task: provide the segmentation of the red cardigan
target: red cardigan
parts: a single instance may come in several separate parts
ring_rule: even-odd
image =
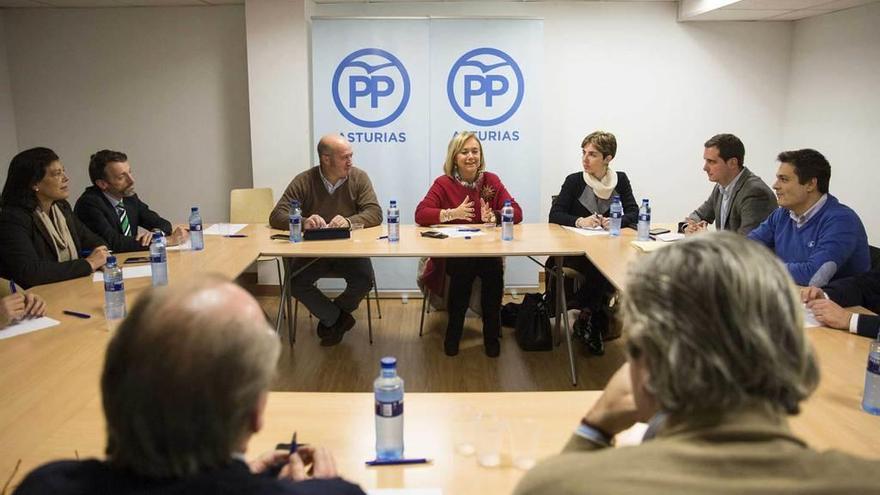
[[[480,216],[480,198],[488,202],[498,219],[505,200],[510,200],[514,211],[514,223],[520,223],[523,217],[521,208],[504,186],[499,177],[491,172],[483,172],[475,188],[465,187],[453,178],[445,175],[438,177],[416,209],[415,214],[415,220],[418,225],[426,226],[440,223],[440,209],[453,209],[458,207],[467,195],[474,204],[474,218],[469,222],[465,220],[454,220],[448,223],[470,223],[477,224],[482,223]]]
[[[480,216],[480,198],[486,200],[491,206],[496,215],[496,219],[500,219],[500,213],[505,201],[509,199],[514,210],[514,223],[520,223],[523,217],[521,208],[506,189],[497,175],[489,172],[483,172],[475,188],[469,188],[462,185],[455,179],[444,175],[436,179],[424,198],[417,207],[415,213],[415,220],[418,225],[426,226],[440,223],[440,213],[441,209],[457,208],[468,195],[474,203],[474,218],[469,222],[465,220],[454,220],[448,223],[464,224],[469,223],[478,224],[482,223]],[[445,260],[441,258],[430,258],[427,263],[423,275],[423,280],[426,286],[430,291],[443,297],[445,286]]]

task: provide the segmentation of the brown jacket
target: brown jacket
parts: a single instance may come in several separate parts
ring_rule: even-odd
[[[785,416],[752,410],[709,419],[700,423],[693,421],[668,425],[654,439],[637,446],[616,448],[603,448],[576,435],[572,437],[562,453],[546,460],[527,473],[515,490],[515,495],[620,494],[674,494],[678,495],[703,494],[880,494],[877,474],[880,470],[880,461],[864,459],[834,451],[816,452],[791,434]]]
[[[320,174],[318,165],[299,174],[293,179],[276,205],[270,215],[269,223],[273,228],[287,230],[289,226],[289,218],[290,202],[295,199],[299,201],[304,219],[314,214],[318,214],[328,222],[337,215],[343,216],[351,223],[363,223],[365,228],[376,226],[382,222],[382,212],[368,175],[361,169],[352,166],[346,182],[331,195],[327,191]]]

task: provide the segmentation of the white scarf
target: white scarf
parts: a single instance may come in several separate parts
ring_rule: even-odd
[[[600,180],[587,172],[583,172],[583,178],[587,186],[591,188],[596,196],[601,199],[609,199],[616,187],[618,179],[617,175],[610,167],[607,167],[605,176]]]

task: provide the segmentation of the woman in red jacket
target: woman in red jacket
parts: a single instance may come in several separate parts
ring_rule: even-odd
[[[458,224],[498,223],[505,200],[510,200],[514,211],[514,223],[522,222],[522,210],[506,189],[497,175],[485,171],[485,163],[480,142],[473,132],[460,132],[453,137],[448,146],[443,176],[438,177],[416,209],[415,222],[423,226],[443,223]],[[443,294],[444,274],[450,277],[448,296],[448,310],[449,316],[444,345],[445,355],[452,356],[457,355],[474,277],[481,277],[481,303],[483,326],[484,348],[487,357],[497,357],[500,353],[500,310],[503,293],[503,269],[502,258],[477,258],[431,258],[425,272],[425,282],[432,292]]]

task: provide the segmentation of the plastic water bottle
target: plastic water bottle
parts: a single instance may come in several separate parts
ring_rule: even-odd
[[[865,411],[875,415],[880,415],[880,336],[878,340],[874,340],[870,345],[862,406]]]
[[[289,231],[290,229],[289,238],[290,242],[297,243],[303,241],[302,232],[302,213],[299,202],[298,200],[292,200],[290,205],[289,220]]]
[[[374,382],[376,434],[376,458],[380,460],[393,459],[399,459],[403,457],[404,445],[403,440],[404,382],[397,374],[397,360],[393,357],[385,357],[380,360],[380,374]]]
[[[163,232],[157,231],[152,234],[152,240],[150,244],[150,256],[152,279],[152,286],[164,286],[168,284],[167,258],[166,245],[166,240]]]
[[[505,200],[504,205],[501,211],[501,224],[502,228],[501,233],[501,237],[503,241],[513,241],[514,210],[510,200]]]
[[[612,197],[612,202],[610,208],[610,236],[619,236],[621,229],[623,213],[623,209],[620,198],[617,194]]]
[[[117,264],[116,257],[111,255],[107,258],[103,273],[105,296],[105,317],[111,330],[115,328],[126,315],[126,309],[123,276],[122,270]]]
[[[399,242],[399,209],[396,200],[391,200],[390,205],[387,211],[388,241],[391,242]]]
[[[198,207],[191,207],[191,213],[189,219],[191,246],[192,250],[204,250],[204,242],[202,224],[202,220],[200,216]]]
[[[639,210],[637,241],[646,241],[650,240],[651,210],[648,199],[642,199],[642,203]]]

